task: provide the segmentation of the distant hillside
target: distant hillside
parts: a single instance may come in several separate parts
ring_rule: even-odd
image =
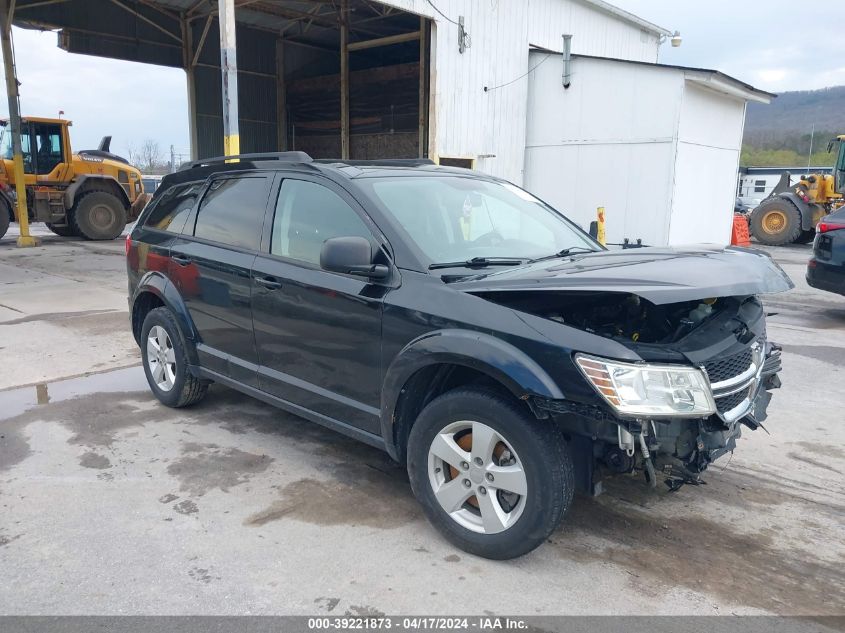
[[[811,163],[820,166],[829,166],[834,158],[825,152],[827,142],[833,135],[845,133],[845,86],[837,86],[819,90],[787,92],[779,94],[770,105],[748,103],[741,161],[743,165],[770,166],[789,166],[806,164],[810,145],[811,131],[815,123],[815,133]]]

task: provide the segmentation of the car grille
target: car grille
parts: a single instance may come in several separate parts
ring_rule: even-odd
[[[729,379],[742,373],[748,369],[753,360],[753,350],[748,346],[746,349],[734,355],[724,358],[715,360],[705,363],[705,367],[711,383],[718,383]]]
[[[720,413],[727,413],[739,405],[748,395],[748,388],[745,388],[737,392],[723,397],[718,398],[715,400],[717,409]]]

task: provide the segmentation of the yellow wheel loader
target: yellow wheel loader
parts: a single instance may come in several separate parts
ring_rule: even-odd
[[[789,172],[784,173],[780,181],[770,194],[751,213],[749,219],[751,234],[762,244],[777,246],[792,243],[807,243],[813,240],[816,225],[820,219],[845,203],[845,135],[840,135],[830,141],[828,148],[828,153],[838,146],[838,151],[832,174],[815,174],[803,175],[795,185],[791,185]]]
[[[97,149],[72,152],[69,132],[70,120],[29,117],[21,120],[21,143],[24,165],[24,181],[29,222],[44,222],[51,231],[61,236],[79,236],[92,240],[109,240],[118,237],[128,223],[136,219],[149,198],[144,192],[140,171],[109,151],[110,137],[105,137]],[[10,222],[18,222],[14,176],[11,131],[8,120],[0,120],[0,239],[6,232]]]

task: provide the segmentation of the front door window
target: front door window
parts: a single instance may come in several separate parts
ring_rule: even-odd
[[[50,174],[55,168],[63,162],[63,151],[61,139],[61,126],[54,124],[49,124],[37,123],[32,125],[32,135],[35,145],[35,159],[36,173],[42,175]]]

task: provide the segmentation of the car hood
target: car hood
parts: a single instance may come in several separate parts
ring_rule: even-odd
[[[454,288],[469,292],[487,292],[549,290],[629,293],[638,295],[655,304],[664,304],[727,296],[742,296],[786,291],[794,286],[788,276],[764,251],[727,247],[700,246],[666,248],[650,247],[598,252],[542,261],[469,278],[451,284]]]

